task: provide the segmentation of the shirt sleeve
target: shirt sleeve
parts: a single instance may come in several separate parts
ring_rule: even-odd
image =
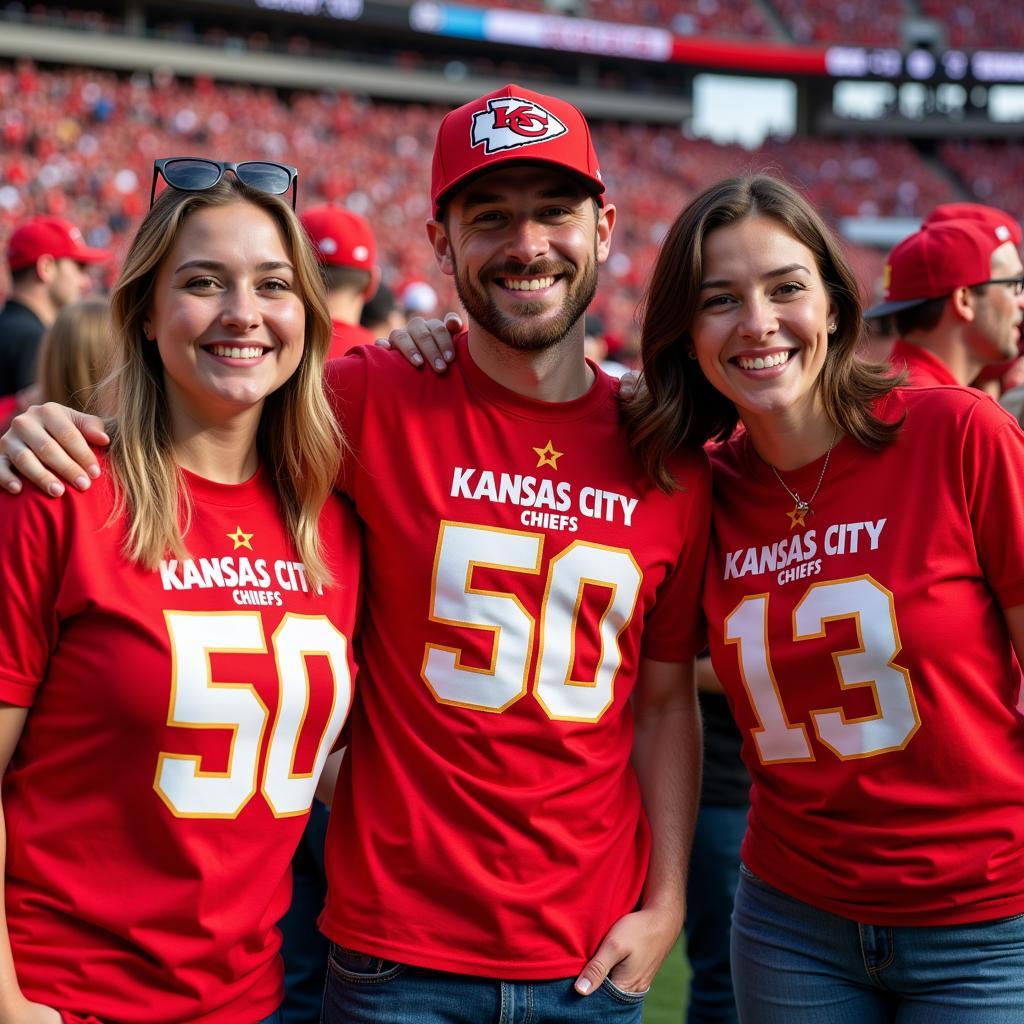
[[[645,622],[642,640],[642,652],[645,657],[661,661],[685,661],[697,655],[706,645],[706,629],[702,608],[703,581],[709,540],[711,515],[711,473],[707,457],[702,451],[694,459],[684,495],[686,520],[681,551],[675,568],[658,589],[655,605]]]
[[[1016,421],[988,397],[979,400],[964,432],[964,485],[978,557],[986,578],[1002,607],[1009,608],[1024,604],[1024,434]]]
[[[29,488],[22,496],[0,494],[0,579],[4,580],[0,608],[0,701],[26,707],[32,705],[37,688],[44,678],[59,632],[58,599],[67,564],[68,527],[75,500],[74,496],[56,500]]]

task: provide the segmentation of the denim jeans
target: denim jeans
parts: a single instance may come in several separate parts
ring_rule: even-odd
[[[281,1009],[283,1024],[317,1024],[320,1014],[329,946],[328,940],[318,931],[317,920],[323,908],[326,894],[326,879],[324,867],[324,846],[329,816],[328,808],[318,800],[314,800],[306,827],[292,862],[293,892],[290,907],[279,923],[282,939],[281,951],[285,972],[285,994]]]
[[[892,927],[858,923],[818,909],[780,892],[741,866],[732,927],[732,957],[734,985],[741,1024],[1020,1024],[1024,1019],[1024,914],[980,923],[944,926]]]
[[[747,807],[702,805],[698,814],[690,863],[686,902],[686,951],[692,969],[687,1024],[737,1024],[738,1019],[735,1005],[730,965],[730,922],[738,877],[741,844],[746,830]]]
[[[324,998],[323,1024],[621,1024],[641,1024],[644,993],[624,993],[607,980],[588,997],[578,996],[573,987],[575,978],[541,981],[506,981],[427,970],[369,956],[332,945]]]

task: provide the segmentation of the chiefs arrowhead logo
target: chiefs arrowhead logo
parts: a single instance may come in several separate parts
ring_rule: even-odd
[[[559,137],[567,132],[565,124],[549,111],[534,102],[513,97],[502,97],[488,101],[487,109],[473,115],[471,129],[471,146],[483,146],[485,154],[526,146]]]

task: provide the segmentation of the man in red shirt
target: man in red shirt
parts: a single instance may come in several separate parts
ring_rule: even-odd
[[[89,285],[85,264],[107,261],[110,251],[88,247],[79,229],[66,221],[52,217],[35,217],[20,225],[8,240],[7,255],[12,285],[6,304],[0,312],[0,396],[8,396],[31,386],[35,381],[35,367],[39,345],[46,330],[63,307],[78,300]]]
[[[376,263],[376,243],[370,224],[360,215],[339,206],[323,205],[307,209],[300,218],[320,261],[328,296],[328,306],[332,321],[332,344],[327,358],[339,358],[356,345],[373,344],[374,336],[359,324],[364,304],[376,293],[380,278],[380,270]]]
[[[1020,325],[1024,314],[1024,271],[1015,240],[1020,238],[1019,224],[1005,217],[970,215],[944,220],[938,210],[919,230],[898,244],[890,253],[885,268],[886,301],[866,311],[866,318],[893,317],[899,338],[890,357],[895,367],[907,370],[910,385],[969,385],[984,367],[1016,357]]]
[[[327,367],[327,384],[350,448],[341,479],[365,528],[365,602],[359,646],[363,684],[331,813],[326,854],[330,890],[320,927],[333,942],[323,1018],[331,1024],[483,1024],[523,1018],[554,1024],[640,1022],[645,991],[681,929],[686,866],[699,789],[700,736],[692,661],[705,642],[700,597],[710,517],[710,473],[704,451],[680,451],[672,466],[677,487],[665,492],[643,473],[621,422],[617,383],[584,358],[584,317],[616,223],[583,115],[567,102],[510,85],[450,112],[438,132],[432,175],[434,214],[426,227],[440,269],[453,277],[469,317],[469,330],[453,341],[459,356],[444,377],[420,372],[395,353],[365,345]]]

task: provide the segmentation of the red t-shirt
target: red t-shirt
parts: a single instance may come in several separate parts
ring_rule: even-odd
[[[358,324],[350,324],[334,319],[332,323],[332,334],[331,345],[327,356],[328,360],[342,357],[353,348],[360,345],[372,345],[376,339],[372,332]]]
[[[907,385],[918,387],[946,385],[957,386],[959,383],[944,363],[934,354],[921,346],[898,339],[894,344],[889,357],[893,367],[898,370],[907,370]]]
[[[861,922],[888,925],[956,924],[1024,913],[1024,723],[1015,708],[1020,682],[1002,609],[1024,604],[1024,436],[1016,423],[989,398],[967,388],[898,388],[881,408],[885,418],[907,417],[893,444],[873,453],[844,437],[834,449],[806,524],[789,528],[793,501],[744,435],[712,451],[715,511],[705,595],[712,658],[744,737],[744,758],[754,780],[749,827],[741,854],[751,870],[776,887],[810,904]],[[802,497],[812,493],[823,469],[821,460],[782,477]]]
[[[599,370],[587,395],[560,405],[530,400],[505,389],[476,368],[461,338],[458,359],[444,378],[418,371],[397,354],[369,347],[329,367],[341,418],[355,451],[345,483],[365,526],[367,605],[360,642],[364,675],[328,836],[328,903],[320,926],[332,940],[354,949],[424,967],[474,975],[526,978],[567,977],[579,970],[616,919],[636,907],[646,873],[651,840],[630,758],[634,726],[629,701],[641,654],[662,661],[688,660],[704,643],[699,598],[709,516],[709,469],[702,451],[681,459],[677,471],[686,490],[666,496],[642,476],[620,424],[615,382]]]
[[[252,1024],[277,1008],[283,992],[276,923],[290,902],[290,858],[303,829],[319,772],[350,707],[354,667],[349,644],[357,608],[360,549],[356,522],[343,498],[329,500],[321,521],[323,541],[337,584],[313,594],[282,523],[273,489],[263,473],[239,486],[220,485],[185,474],[194,505],[188,560],[166,560],[155,572],[127,563],[121,555],[123,521],[106,526],[113,505],[109,471],[88,491],[56,501],[30,489],[20,498],[0,493],[0,637],[0,700],[32,708],[2,786],[7,829],[6,910],[18,979],[27,997],[72,1013],[127,1024],[165,1022]]]

